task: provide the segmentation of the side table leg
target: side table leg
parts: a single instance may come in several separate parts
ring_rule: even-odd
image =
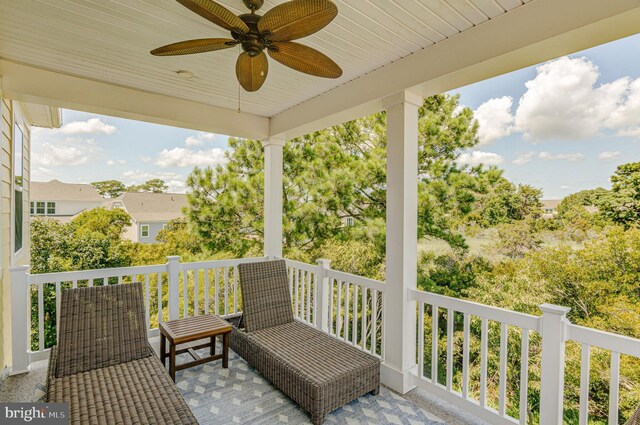
[[[213,336],[209,339],[211,339],[210,346],[210,354],[211,356],[215,355],[216,349],[216,338],[217,337]]]
[[[160,339],[160,359],[163,366],[166,366],[166,337],[161,332]]]
[[[175,383],[176,365],[176,349],[175,344],[170,344],[170,353],[169,364],[170,362],[169,372],[172,379]]]
[[[228,332],[223,335],[223,368],[228,368],[228,362],[229,354],[228,356],[229,348],[229,340],[230,332]]]

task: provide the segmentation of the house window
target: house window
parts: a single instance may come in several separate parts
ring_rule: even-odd
[[[54,202],[47,202],[47,215],[55,215],[56,211],[56,203]]]
[[[13,234],[14,246],[14,252],[20,251],[23,245],[23,212],[24,208],[23,201],[23,180],[24,160],[23,155],[24,149],[24,134],[16,121],[14,124],[13,176],[14,198],[14,230]]]
[[[141,236],[144,237],[148,237],[149,235],[149,225],[142,225],[141,228]]]
[[[353,217],[346,217],[346,225],[350,227],[355,225],[355,221]]]
[[[45,213],[45,202],[43,201],[40,201],[36,202],[36,214],[40,215],[44,215]]]
[[[34,215],[35,211],[35,205],[33,201],[31,202],[30,203],[30,214],[33,215]]]

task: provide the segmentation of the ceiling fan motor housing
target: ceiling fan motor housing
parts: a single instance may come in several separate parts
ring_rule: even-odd
[[[246,7],[252,11],[254,11],[259,10],[262,6],[264,2],[264,0],[243,0],[244,3]]]

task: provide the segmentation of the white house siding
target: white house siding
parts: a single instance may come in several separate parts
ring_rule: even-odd
[[[35,203],[39,201],[42,202],[55,202],[56,206],[56,213],[53,215],[46,214],[47,217],[58,218],[64,221],[72,219],[76,215],[84,211],[104,206],[104,201],[65,201],[55,200],[33,199],[31,201]],[[34,212],[33,216],[43,216]],[[45,213],[46,211],[46,203],[45,205]]]
[[[4,369],[10,362],[11,345],[10,334],[11,303],[10,266],[29,264],[29,249],[30,245],[29,236],[29,200],[30,178],[30,124],[18,103],[2,97],[0,92],[0,103],[1,117],[0,121],[1,147],[0,170],[1,170],[0,203],[0,264],[1,268],[0,279],[0,305],[1,309],[0,320],[0,369]],[[20,124],[24,135],[23,206],[23,248],[14,255],[13,250],[12,234],[13,228],[12,224],[13,190],[12,178],[13,158],[12,154],[14,126],[16,121]]]

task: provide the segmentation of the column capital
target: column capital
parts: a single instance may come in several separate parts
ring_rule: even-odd
[[[273,136],[266,139],[262,140],[263,147],[272,146],[284,146],[286,142],[286,138],[283,136]]]
[[[565,316],[572,309],[568,307],[567,307],[550,304],[542,304],[538,306],[539,308],[543,313],[556,315],[561,316]]]
[[[423,102],[423,97],[416,93],[409,91],[405,90],[386,97],[382,99],[383,108],[387,109],[393,106],[404,103],[408,103],[418,107],[422,106]]]

